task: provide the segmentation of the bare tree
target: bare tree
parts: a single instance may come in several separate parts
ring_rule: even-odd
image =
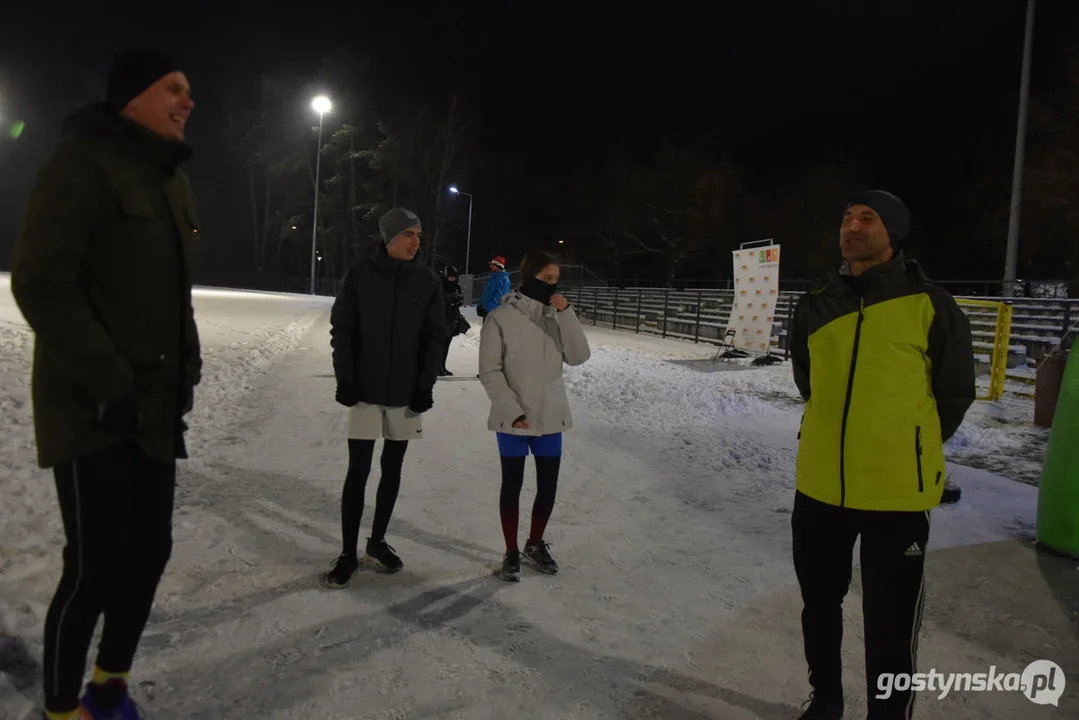
[[[857,175],[851,164],[838,159],[809,165],[779,181],[768,192],[754,191],[746,201],[751,217],[750,228],[753,236],[747,240],[774,239],[782,248],[781,262],[782,274],[788,278],[809,279],[838,262],[839,229],[844,205],[857,186],[852,179]]]
[[[429,241],[424,244],[423,252],[426,260],[433,263],[440,259],[439,240],[447,219],[442,211],[444,195],[451,184],[467,174],[473,152],[471,142],[474,123],[457,96],[451,98],[447,107],[437,112],[428,106],[413,107],[378,125],[383,138],[368,155],[370,164],[378,173],[376,194],[386,200],[371,207],[373,211],[381,212],[389,207],[400,205],[409,207],[428,220],[425,229]]]
[[[712,144],[702,144],[700,138],[682,137],[665,140],[648,165],[630,165],[605,176],[609,197],[587,231],[601,239],[607,253],[617,262],[644,269],[650,267],[668,283],[703,263],[715,269],[715,248],[722,244],[740,194],[737,170]]]

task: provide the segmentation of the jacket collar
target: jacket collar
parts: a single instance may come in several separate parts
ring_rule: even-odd
[[[410,261],[398,260],[390,257],[383,242],[379,242],[377,246],[371,255],[371,260],[376,267],[381,271],[390,273],[405,272],[413,272],[421,267],[421,262],[417,257]]]
[[[519,290],[514,290],[503,298],[503,303],[511,306],[518,311],[525,315],[538,324],[541,324],[544,317],[553,317],[556,311],[552,306],[543,304],[522,294]]]
[[[916,261],[907,259],[901,250],[890,260],[885,263],[867,269],[859,278],[867,288],[873,288],[890,285],[902,281],[911,276],[925,278],[924,274]],[[850,293],[850,289],[844,281],[843,276],[851,276],[850,264],[845,261],[839,266],[833,268],[826,273],[820,284],[843,293]]]
[[[164,173],[170,175],[174,174],[179,165],[191,158],[193,154],[191,147],[184,143],[162,137],[139,124],[109,110],[101,102],[84,107],[66,118],[63,123],[64,136],[81,135],[93,135],[107,138],[123,152],[143,159]]]

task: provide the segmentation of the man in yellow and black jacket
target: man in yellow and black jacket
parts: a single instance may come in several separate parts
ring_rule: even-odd
[[[916,262],[905,259],[898,247],[910,229],[910,215],[900,198],[878,189],[858,196],[846,208],[839,235],[844,263],[797,302],[792,325],[791,353],[795,381],[806,404],[799,435],[796,492],[792,521],[794,562],[803,598],[803,636],[813,698],[804,720],[838,720],[843,714],[841,646],[843,599],[850,583],[853,545],[860,535],[869,719],[912,718],[913,693],[893,690],[882,699],[881,673],[913,673],[924,599],[923,570],[931,509],[941,502],[945,474],[944,443],[956,432],[975,397],[974,359],[969,322],[951,295],[929,281]]]

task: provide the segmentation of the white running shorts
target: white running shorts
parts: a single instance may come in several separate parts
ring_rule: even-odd
[[[417,414],[407,407],[387,407],[361,403],[349,409],[348,439],[375,440],[381,438],[397,441],[406,441],[422,439],[422,414]]]

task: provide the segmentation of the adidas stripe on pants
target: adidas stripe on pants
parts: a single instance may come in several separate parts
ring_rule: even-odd
[[[77,710],[90,645],[98,619],[105,616],[96,664],[108,673],[129,671],[150,612],[158,584],[171,555],[175,464],[154,461],[133,443],[121,443],[56,467],[54,473],[66,540],[62,575],[45,620],[43,673],[46,709],[54,713]]]
[[[803,600],[802,624],[805,656],[808,664],[810,684],[818,697],[843,697],[841,648],[843,629],[842,605],[852,578],[852,554],[856,538],[861,537],[860,555],[862,579],[868,713],[874,720],[908,719],[913,716],[914,693],[894,691],[887,700],[874,697],[881,692],[876,681],[881,673],[916,673],[916,655],[924,605],[924,560],[929,531],[929,512],[894,512],[851,510],[822,503],[797,492],[792,519],[794,564]]]

